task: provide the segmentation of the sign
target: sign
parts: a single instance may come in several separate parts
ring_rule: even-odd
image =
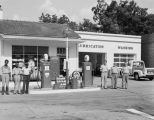
[[[99,45],[87,44],[79,44],[79,47],[84,48],[104,48],[104,45]]]
[[[48,71],[49,70],[49,66],[45,66],[45,71]]]
[[[123,46],[118,46],[118,49],[127,50],[133,50],[134,48],[133,47]]]
[[[86,66],[86,70],[90,70],[90,66]]]
[[[48,78],[49,77],[49,73],[45,73],[45,77]]]
[[[73,73],[73,77],[77,79],[81,78],[80,77],[80,73],[78,71],[74,71]]]

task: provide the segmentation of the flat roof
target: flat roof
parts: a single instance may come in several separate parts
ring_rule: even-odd
[[[98,41],[113,42],[117,42],[132,43],[136,43],[141,44],[141,36],[129,35],[116,34],[104,33],[90,32],[78,31],[74,31],[79,34],[82,40],[91,41]]]

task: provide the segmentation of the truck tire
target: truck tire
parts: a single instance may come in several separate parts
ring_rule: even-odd
[[[139,74],[138,73],[134,73],[134,79],[136,80],[140,80]]]
[[[149,79],[151,82],[154,78],[152,77],[150,77]]]

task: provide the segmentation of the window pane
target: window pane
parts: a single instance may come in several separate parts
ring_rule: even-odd
[[[119,54],[114,54],[114,57],[119,57]]]
[[[120,62],[124,62],[128,61],[124,58],[120,60]]]
[[[23,46],[12,46],[12,54],[23,54]]]
[[[119,62],[119,58],[114,58],[114,62]]]
[[[66,48],[57,48],[57,54],[60,55],[65,55],[66,53]]]
[[[121,57],[127,57],[127,55],[125,54],[121,54]]]
[[[39,46],[38,49],[38,54],[48,54],[48,47],[44,46]]]
[[[35,46],[25,46],[24,49],[24,54],[37,54],[37,47]]]

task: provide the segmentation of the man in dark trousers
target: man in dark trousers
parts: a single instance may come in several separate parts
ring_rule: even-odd
[[[29,86],[30,76],[32,73],[31,67],[30,69],[28,66],[28,64],[24,64],[26,65],[22,68],[23,78],[23,92],[21,93],[26,94],[30,93],[29,92]]]

